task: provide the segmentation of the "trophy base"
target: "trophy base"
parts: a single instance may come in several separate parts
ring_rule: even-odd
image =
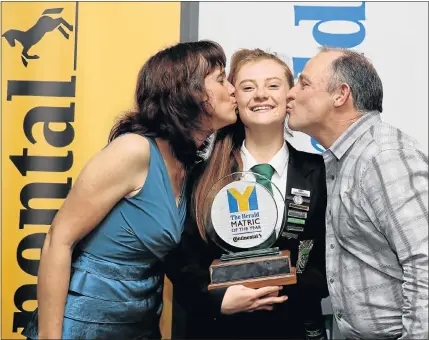
[[[218,260],[214,260],[210,268],[210,274],[211,282],[208,287],[209,290],[228,287],[234,285],[243,285],[249,288],[259,288],[267,286],[281,286],[285,285],[296,284],[296,269],[290,265],[290,250],[278,251],[278,248],[261,251],[250,251],[226,256]]]

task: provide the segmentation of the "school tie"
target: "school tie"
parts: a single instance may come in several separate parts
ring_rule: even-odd
[[[272,194],[272,188],[271,183],[270,181],[272,177],[274,172],[274,168],[269,164],[263,163],[264,164],[259,164],[252,167],[251,170],[254,173],[264,176],[264,177],[259,176],[255,176],[256,178],[257,183],[264,185]],[[275,230],[270,236],[264,243],[259,246],[255,247],[255,249],[264,249],[271,246],[276,242],[276,235]]]
[[[251,170],[254,173],[264,176],[264,177],[259,176],[255,176],[256,178],[256,182],[260,184],[265,186],[272,194],[272,188],[271,183],[270,181],[272,177],[274,172],[274,168],[269,164],[263,163],[264,164],[259,164],[252,167]]]

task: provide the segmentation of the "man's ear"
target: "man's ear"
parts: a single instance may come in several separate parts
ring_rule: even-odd
[[[342,106],[346,103],[349,98],[351,94],[351,90],[349,85],[345,83],[342,83],[338,88],[334,95],[334,107],[338,107],[337,108]]]

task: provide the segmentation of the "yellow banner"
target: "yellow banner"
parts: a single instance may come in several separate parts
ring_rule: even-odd
[[[162,48],[178,42],[180,38],[180,3],[98,2],[12,2],[2,4],[2,119],[1,123],[2,141],[2,302],[2,338],[11,339],[23,338],[20,334],[36,304],[36,287],[40,250],[46,233],[52,220],[85,163],[106,144],[108,134],[117,115],[132,107],[137,73],[147,58]]]

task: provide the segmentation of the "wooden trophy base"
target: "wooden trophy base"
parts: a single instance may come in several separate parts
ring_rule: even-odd
[[[210,268],[210,274],[211,282],[208,287],[209,290],[228,287],[234,285],[243,285],[250,288],[259,288],[267,286],[281,286],[285,285],[296,284],[296,268],[290,266],[290,250],[277,251],[278,249],[268,249],[265,255],[261,254],[255,255],[255,252],[244,252],[240,254],[248,253],[253,255],[241,256],[245,258],[234,259],[235,256],[231,256],[231,259],[225,260],[214,260]]]

